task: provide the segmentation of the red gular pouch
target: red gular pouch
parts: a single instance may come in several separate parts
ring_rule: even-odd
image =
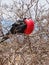
[[[25,19],[24,21],[27,26],[25,30],[24,29],[24,34],[29,34],[27,35],[31,34],[34,29],[34,21],[31,19]]]

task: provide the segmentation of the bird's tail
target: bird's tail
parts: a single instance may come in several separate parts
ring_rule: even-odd
[[[3,36],[2,40],[0,42],[1,43],[8,39],[9,37],[8,38],[9,33],[7,33],[7,34]]]

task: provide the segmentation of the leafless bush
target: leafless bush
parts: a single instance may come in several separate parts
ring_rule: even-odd
[[[49,8],[46,9],[45,6],[48,4],[49,7],[49,3],[48,0],[45,0],[47,4],[43,4],[42,6],[39,2],[41,0],[12,0],[13,2],[13,4],[8,6],[7,4],[1,5],[0,6],[0,33],[1,31],[0,35],[4,34],[3,33],[2,30],[2,26],[1,21],[3,18],[7,20],[15,21],[16,23],[17,18],[32,18],[35,22],[35,28],[33,33],[29,35],[19,34],[14,35],[10,34],[9,37],[9,39],[4,41],[1,45],[0,43],[0,65],[49,65]],[[2,38],[3,37],[0,37],[0,41]],[[1,4],[1,0],[0,0],[0,4]]]

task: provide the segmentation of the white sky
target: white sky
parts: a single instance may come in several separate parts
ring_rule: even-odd
[[[0,0],[2,1],[1,5],[2,5],[6,3],[8,5],[12,5],[13,3],[13,1],[11,0]]]
[[[46,1],[47,0],[39,0],[40,5],[45,5],[46,10],[48,7],[49,9],[49,6]],[[48,0],[48,1],[49,1],[49,0]]]

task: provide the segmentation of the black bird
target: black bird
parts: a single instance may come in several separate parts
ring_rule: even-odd
[[[24,22],[24,21],[26,18],[25,18],[22,20],[18,20],[17,23],[12,24],[12,26],[8,33],[7,34],[3,36],[2,41],[0,43],[8,39],[9,37],[7,36],[11,33],[12,34],[20,33],[24,33],[24,29],[25,30],[27,26]]]
[[[27,26],[24,22],[25,19],[21,20],[18,20],[17,23],[12,24],[12,28],[10,30],[11,34],[22,33],[24,33],[24,29],[25,30]]]

